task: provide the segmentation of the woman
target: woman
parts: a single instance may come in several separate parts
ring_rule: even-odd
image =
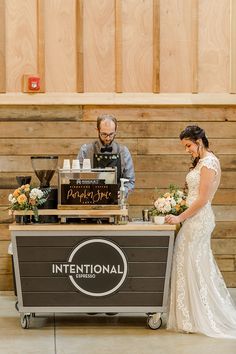
[[[188,209],[178,216],[170,215],[166,215],[166,222],[170,224],[176,224],[184,222],[176,240],[172,267],[170,301],[170,305],[167,328],[178,331],[193,333],[202,333],[208,336],[222,338],[236,338],[236,308],[227,289],[221,274],[214,259],[210,245],[212,232],[215,226],[215,220],[211,205],[212,200],[220,182],[221,172],[220,164],[217,158],[209,149],[209,145],[208,140],[203,129],[193,125],[185,128],[180,135],[181,142],[187,152],[191,154],[193,159],[193,166],[186,178],[188,189],[188,194],[187,201]]]

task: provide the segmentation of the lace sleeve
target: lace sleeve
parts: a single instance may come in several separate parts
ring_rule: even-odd
[[[200,170],[203,166],[209,168],[207,169],[211,169],[215,171],[216,175],[218,175],[220,171],[220,165],[219,161],[216,157],[210,156],[203,159],[202,158],[200,165]]]

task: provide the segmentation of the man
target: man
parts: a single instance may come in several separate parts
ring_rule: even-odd
[[[94,160],[94,155],[99,154],[113,154],[116,159],[115,164],[117,168],[117,182],[120,183],[120,178],[125,178],[129,180],[125,185],[126,197],[129,192],[133,191],[135,183],[135,177],[133,163],[131,155],[127,147],[119,144],[114,141],[117,131],[117,122],[116,118],[112,115],[107,114],[103,114],[97,118],[97,123],[98,139],[92,143],[82,145],[80,149],[79,153],[77,157],[80,161],[81,166],[85,158],[90,159],[92,169],[94,166],[93,162]]]

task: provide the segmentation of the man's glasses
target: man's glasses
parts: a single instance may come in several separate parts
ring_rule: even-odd
[[[109,134],[101,132],[99,132],[100,137],[103,138],[109,138],[107,137],[112,138],[116,135],[116,132],[109,133]]]

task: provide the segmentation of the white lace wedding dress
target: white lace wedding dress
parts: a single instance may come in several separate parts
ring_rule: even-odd
[[[220,180],[221,172],[219,160],[213,154],[209,153],[205,158],[200,159],[196,167],[189,172],[186,178],[189,191],[187,201],[188,206],[197,198],[199,188],[201,168],[204,166],[215,171],[215,180],[211,187],[211,197],[207,204],[191,217],[186,219],[176,238],[172,267],[170,297],[170,305],[167,324],[167,329],[195,333],[202,333],[210,337],[227,338],[236,338],[236,307],[232,300],[213,256],[210,243],[211,241],[211,234],[215,226],[215,220],[211,205],[211,202],[218,187]]]

